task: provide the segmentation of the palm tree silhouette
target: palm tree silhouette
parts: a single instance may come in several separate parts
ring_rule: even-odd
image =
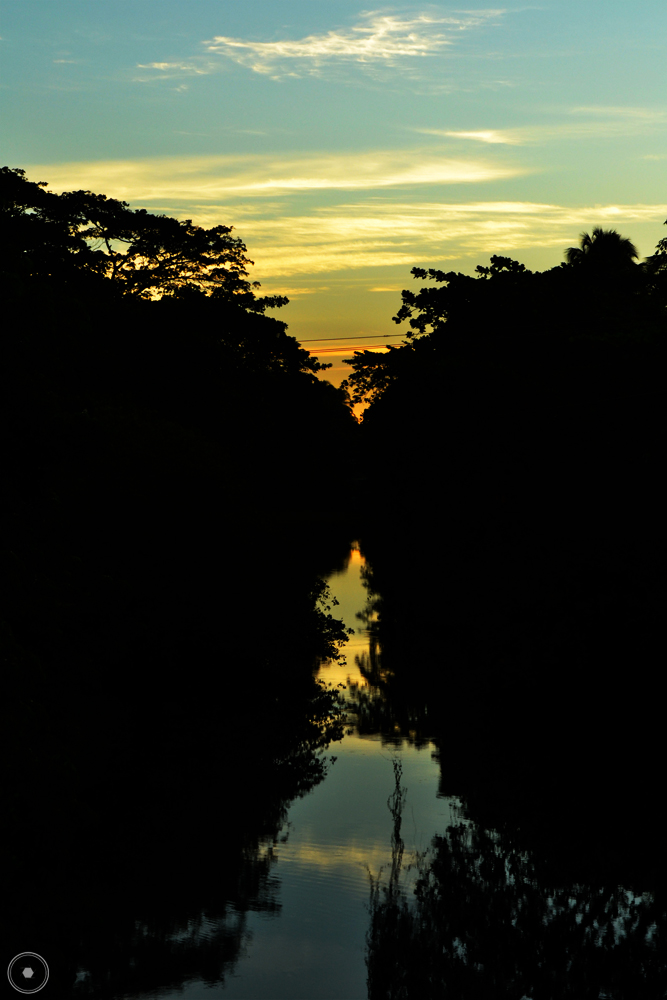
[[[634,264],[634,260],[639,256],[637,249],[630,239],[623,237],[614,229],[606,230],[598,227],[594,229],[591,234],[585,232],[580,235],[580,246],[566,248],[565,256],[568,263],[578,265],[589,264],[614,270],[627,268]]]

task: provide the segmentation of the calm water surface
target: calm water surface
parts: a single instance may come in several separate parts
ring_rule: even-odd
[[[258,848],[255,836],[246,855],[231,853],[227,867],[237,877],[219,884],[226,857],[223,841],[216,841],[215,823],[202,824],[202,862],[198,876],[210,890],[169,908],[168,901],[145,927],[134,919],[135,937],[127,947],[128,981],[136,969],[133,991],[86,992],[83,971],[80,996],[117,1000],[229,998],[233,1000],[378,1000],[387,996],[481,998],[512,1000],[652,1000],[667,996],[667,892],[656,865],[636,866],[638,855],[658,855],[656,814],[647,807],[656,795],[658,783],[647,784],[632,806],[642,822],[633,821],[616,837],[618,791],[612,770],[591,771],[588,752],[567,757],[540,798],[540,784],[571,745],[546,710],[546,692],[508,686],[491,738],[478,726],[478,773],[467,782],[448,771],[453,763],[476,759],[471,727],[482,702],[474,690],[461,726],[455,729],[444,693],[454,674],[442,674],[441,632],[432,630],[432,645],[418,646],[421,633],[411,630],[420,610],[412,589],[396,593],[385,564],[385,592],[377,557],[370,578],[382,596],[385,711],[376,711],[380,691],[367,688],[373,662],[372,620],[362,554],[353,546],[343,570],[328,579],[339,605],[331,610],[355,631],[348,642],[346,662],[323,663],[318,670],[322,683],[342,690],[349,715],[344,738],[328,746],[329,772],[304,795],[290,802],[288,791]],[[424,701],[424,676],[430,693],[427,735],[437,733],[445,766],[442,776],[434,742],[403,737],[393,719],[415,720]],[[554,751],[524,739],[524,726],[538,708],[532,733],[553,729]],[[415,575],[426,593],[440,594],[433,576]],[[237,818],[242,798],[238,791],[229,799],[229,822]],[[181,851],[187,884],[200,885],[188,866],[193,855]],[[209,872],[209,859],[220,842],[221,873]],[[466,797],[462,800],[438,793],[445,782]],[[511,745],[494,773],[492,757]],[[512,734],[520,736],[519,753],[512,757]],[[584,769],[584,781],[577,784],[572,764]],[[510,765],[519,770],[516,783],[507,782]],[[541,748],[543,752],[534,774],[529,765]],[[489,770],[506,783],[483,781]],[[383,738],[372,730],[376,719],[383,727]],[[356,720],[355,703],[366,707]]]
[[[402,877],[405,883],[411,881],[410,859],[427,848],[433,836],[451,823],[455,801],[438,796],[439,769],[431,745],[418,749],[408,744],[384,745],[379,736],[359,736],[353,710],[348,716],[348,729],[342,741],[331,745],[329,755],[335,758],[324,781],[292,805],[278,845],[267,845],[274,855],[272,882],[278,908],[274,913],[247,913],[245,943],[241,959],[223,985],[213,986],[194,981],[179,992],[155,994],[164,997],[225,997],[234,1000],[318,1000],[366,1000],[365,939],[369,921],[369,874],[387,876],[391,867],[391,836],[393,823],[387,802],[395,787],[393,761],[398,758],[402,765],[402,784],[407,790],[402,829],[405,850]],[[340,605],[332,611],[356,631],[348,643],[346,664],[322,664],[319,675],[326,684],[367,685],[354,660],[368,650],[368,632],[356,616],[366,605],[367,594],[362,581],[363,557],[355,546],[344,570],[329,577],[329,586]],[[206,925],[196,932],[207,934]]]

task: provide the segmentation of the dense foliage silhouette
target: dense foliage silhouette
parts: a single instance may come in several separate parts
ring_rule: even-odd
[[[632,242],[615,231],[598,229],[581,235],[580,246],[567,249],[565,263],[544,272],[531,272],[522,264],[507,257],[491,256],[490,266],[477,265],[475,275],[414,267],[411,272],[415,278],[433,282],[418,292],[402,291],[402,305],[394,319],[398,325],[408,320],[405,345],[392,347],[384,356],[360,351],[348,362],[354,370],[347,381],[357,402],[378,402],[400,378],[404,392],[435,364],[441,376],[443,367],[466,361],[498,365],[503,357],[510,363],[528,368],[539,360],[549,362],[569,353],[571,363],[577,364],[576,345],[606,343],[598,352],[600,357],[615,344],[657,343],[664,338],[667,297],[667,239],[659,243],[654,254],[641,264],[635,263],[637,252]]]
[[[9,854],[3,937],[18,954],[28,940],[50,958],[55,982],[71,983],[78,965],[91,974],[76,987],[81,995],[114,997],[132,988],[179,987],[191,977],[221,978],[240,952],[244,910],[267,905],[268,854],[288,801],[323,777],[326,745],[342,733],[338,700],[312,679],[318,656],[336,656],[346,634],[327,598],[320,574],[345,551],[346,540],[302,537],[295,548],[295,532],[318,515],[316,499],[354,452],[356,427],[345,394],[317,378],[319,367],[266,309],[285,304],[281,297],[260,298],[248,280],[245,247],[225,226],[209,230],[143,212],[91,192],[49,193],[18,170],[0,171],[1,281],[6,322],[1,343],[2,489],[3,824]],[[203,937],[192,930],[205,909],[213,921]],[[217,831],[215,844],[202,849],[202,824]],[[230,902],[210,890],[216,879]]]
[[[516,261],[496,256],[474,276],[414,268],[414,276],[432,281],[418,292],[405,292],[396,320],[410,323],[405,345],[382,355],[355,354],[348,383],[356,398],[369,401],[361,429],[382,507],[361,534],[362,549],[368,561],[370,652],[359,664],[373,688],[357,693],[361,727],[391,743],[435,741],[441,768],[441,792],[462,799],[462,825],[443,832],[420,863],[420,879],[413,899],[401,893],[396,879],[372,887],[368,946],[369,996],[385,997],[662,996],[667,986],[664,952],[666,875],[662,849],[662,778],[665,762],[660,704],[665,654],[665,527],[661,497],[662,465],[667,439],[667,406],[662,386],[666,368],[667,240],[641,265],[631,243],[614,231],[593,230],[557,269],[533,274]],[[396,509],[405,513],[398,539]]]
[[[105,277],[120,294],[148,299],[198,290],[220,301],[233,301],[249,310],[261,313],[267,308],[284,306],[288,300],[283,296],[258,297],[255,292],[260,283],[247,281],[249,260],[242,240],[231,236],[232,227],[222,225],[208,229],[169,217],[131,209],[126,202],[81,190],[57,194],[46,191],[46,182],[30,182],[22,169],[3,167],[0,171],[0,201],[5,239],[2,252],[2,273],[16,282],[33,284],[36,280],[94,286],[100,291],[106,283],[98,280]]]
[[[380,492],[409,512],[417,501],[436,517],[455,508],[462,517],[513,519],[529,528],[537,518],[566,518],[571,526],[586,521],[595,533],[619,519],[626,524],[634,517],[658,518],[661,458],[665,442],[664,395],[660,387],[665,367],[667,307],[667,256],[665,243],[643,264],[633,263],[634,247],[613,231],[595,230],[591,238],[584,234],[578,257],[546,272],[533,272],[509,258],[492,257],[489,267],[478,267],[476,276],[413,268],[415,277],[432,281],[417,292],[405,291],[396,322],[410,322],[405,344],[381,355],[358,352],[350,362],[353,371],[347,382],[356,400],[370,401],[361,426]]]
[[[384,355],[357,353],[347,385],[354,398],[371,402],[360,428],[352,418],[348,393],[318,379],[320,367],[267,311],[286,303],[250,282],[245,245],[225,226],[204,229],[89,192],[51,193],[17,169],[0,170],[0,276],[6,320],[1,344],[2,598],[4,831],[9,847],[7,942],[46,942],[63,981],[71,982],[79,966],[91,974],[77,986],[81,996],[110,996],[225,977],[240,952],[245,911],[278,906],[270,855],[289,800],[325,774],[324,749],[343,732],[338,700],[312,680],[317,656],[335,656],[346,637],[321,581],[359,526],[369,566],[374,641],[363,668],[376,690],[360,699],[361,727],[418,742],[437,740],[444,792],[460,794],[467,824],[434,843],[414,906],[401,898],[394,872],[386,899],[376,886],[369,949],[371,996],[430,996],[448,980],[488,994],[505,978],[515,989],[560,990],[563,955],[543,975],[531,963],[536,952],[582,953],[620,999],[630,990],[592,937],[590,913],[624,909],[617,885],[656,894],[665,882],[659,840],[665,535],[662,505],[667,239],[641,264],[631,243],[614,231],[592,230],[558,267],[539,274],[497,255],[474,276],[413,268],[426,287],[404,294],[396,322],[409,321],[405,344]],[[665,929],[661,899],[653,895],[628,932],[628,969],[649,962],[657,989],[665,972],[644,932],[653,918]],[[339,498],[341,477],[351,470],[367,474],[380,501],[370,518],[360,476],[350,504]],[[401,863],[399,773],[392,807],[396,873]],[[539,939],[521,913],[544,915],[557,914]],[[193,817],[203,817],[218,839],[206,846]],[[510,936],[505,952],[491,941],[498,920]],[[573,957],[580,996],[593,982]],[[331,538],[320,527],[324,511],[338,521]],[[525,888],[504,880],[503,857]],[[617,804],[633,788],[632,813]]]
[[[460,799],[460,821],[440,832],[424,855],[404,857],[397,806],[406,802],[406,790],[398,788],[389,803],[393,821],[391,873],[372,882],[367,953],[369,997],[602,997],[618,1000],[664,995],[666,989],[667,871],[664,861],[662,781],[665,759],[660,693],[664,684],[664,553],[622,552],[614,545],[592,559],[590,550],[553,552],[550,537],[493,539],[493,531],[453,533],[445,528],[413,531],[410,545],[392,546],[387,527],[373,527],[361,543],[368,561],[369,623],[374,633],[370,657],[358,661],[373,690],[358,699],[362,730],[381,733],[386,746],[433,741],[441,771],[440,792]],[[398,869],[411,863],[415,892],[404,889]]]

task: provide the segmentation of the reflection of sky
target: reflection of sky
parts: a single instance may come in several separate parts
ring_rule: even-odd
[[[199,1000],[202,996],[270,1000],[357,1000],[366,999],[365,937],[368,925],[369,874],[387,876],[391,865],[392,819],[386,802],[394,789],[393,757],[398,754],[403,764],[402,785],[408,790],[401,831],[405,845],[404,864],[408,864],[415,851],[425,851],[435,833],[443,833],[452,819],[450,800],[437,797],[439,770],[429,751],[406,746],[397,751],[383,746],[379,739],[359,737],[353,733],[329,748],[329,755],[337,757],[324,781],[303,798],[294,802],[289,811],[286,842],[275,846],[276,862],[271,874],[278,879],[279,915],[248,913],[247,926],[252,939],[225,988],[207,988],[197,982],[175,996]],[[353,550],[346,570],[329,578],[330,588],[340,603],[333,611],[353,627],[361,627],[354,614],[365,606],[367,592],[361,584],[360,571],[363,561],[358,550]],[[351,638],[348,668],[324,667],[321,673],[328,680],[358,676],[353,654],[368,647],[363,632]]]
[[[365,935],[368,927],[369,873],[387,875],[390,869],[392,820],[386,803],[394,788],[392,753],[378,742],[350,736],[330,749],[338,756],[324,782],[290,808],[287,844],[277,846],[277,862],[274,872],[280,882],[279,899],[283,909],[277,918],[251,913],[247,923],[253,937],[247,954],[221,994],[239,1000],[254,997],[291,1000],[297,998],[366,999]],[[452,817],[447,799],[437,799],[438,769],[429,752],[407,748],[399,753],[404,767],[402,783],[408,790],[402,830],[407,864],[413,851],[426,849],[435,832],[443,832]]]
[[[276,873],[281,881],[282,916],[276,921],[252,921],[255,938],[250,957],[261,969],[263,956],[273,956],[270,970],[263,969],[266,992],[242,992],[230,986],[229,996],[299,997],[366,998],[365,936],[368,922],[369,870],[376,877],[382,867],[386,876],[391,864],[390,842],[392,823],[386,802],[394,787],[390,755],[380,744],[349,737],[335,750],[338,757],[325,782],[308,797],[294,804],[288,817],[291,825],[288,843],[279,849]],[[401,755],[404,763],[403,784],[409,789],[403,831],[407,851],[426,848],[436,830],[443,830],[450,819],[446,801],[436,799],[438,771],[428,752],[407,751]],[[275,946],[275,934],[280,938],[282,955]]]
[[[337,599],[339,605],[332,608],[333,617],[342,619],[345,625],[354,629],[345,648],[345,662],[338,663],[332,662],[322,664],[319,673],[320,680],[335,685],[341,683],[346,685],[349,679],[363,686],[368,685],[355,664],[355,657],[368,649],[368,641],[364,623],[355,616],[365,608],[368,594],[362,583],[361,572],[365,562],[358,548],[351,549],[347,566],[342,572],[333,574],[327,579],[332,596]]]

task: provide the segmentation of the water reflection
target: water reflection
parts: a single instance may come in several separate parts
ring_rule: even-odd
[[[8,957],[30,949],[47,958],[52,995],[97,998],[167,996],[184,989],[221,988],[250,942],[249,913],[274,919],[282,907],[275,865],[289,804],[321,782],[330,764],[325,750],[343,734],[336,694],[318,685],[311,670],[317,657],[334,654],[346,635],[327,608],[327,595],[316,568],[319,562],[339,562],[338,539],[300,546],[297,557],[290,556],[291,541],[272,535],[231,538],[207,551],[211,566],[227,566],[227,576],[186,577],[180,588],[198,609],[190,622],[191,646],[172,650],[137,648],[130,657],[91,674],[83,688],[78,674],[63,667],[55,693],[49,688],[34,717],[26,717],[21,753],[14,753],[12,776],[17,790],[4,817],[7,865],[3,901],[7,916],[1,928]],[[280,576],[280,586],[264,587],[271,574]]]
[[[410,789],[405,853],[411,857],[424,850],[437,830],[446,826],[453,816],[448,803],[438,796],[438,768],[429,752],[419,752],[359,723],[359,693],[382,697],[363,674],[363,664],[369,648],[369,623],[363,613],[367,606],[366,561],[355,543],[345,561],[326,579],[338,603],[333,610],[353,632],[346,649],[346,662],[321,661],[317,678],[330,685],[343,685],[348,723],[345,738],[331,749],[336,758],[323,783],[290,806],[284,841],[277,850],[276,873],[280,881],[281,913],[277,921],[251,914],[249,924],[253,944],[221,994],[239,999],[254,997],[291,1000],[296,997],[362,1000],[367,996],[365,953],[365,938],[368,925],[368,891],[371,877],[376,878],[391,867],[391,850],[387,840],[386,800],[392,785],[392,762],[400,758]],[[402,874],[406,890],[414,884],[407,866]]]
[[[377,618],[372,627],[383,652],[364,671],[382,692],[375,699],[360,698],[368,726],[377,725],[385,732],[428,734],[437,741],[442,791],[461,795],[457,817],[441,828],[417,863],[417,885],[408,891],[394,873],[402,862],[399,777],[389,808],[393,822],[393,868],[372,886],[367,951],[369,998],[525,998],[582,997],[623,999],[667,996],[667,898],[661,834],[664,749],[653,702],[659,686],[654,652],[663,645],[664,612],[654,592],[660,581],[645,575],[641,602],[637,600],[638,580],[590,561],[582,540],[578,566],[557,575],[547,557],[536,567],[514,550],[511,562],[489,560],[468,540],[459,547],[434,531],[426,554],[411,554],[410,564],[386,539],[369,543],[371,572],[366,576]],[[506,573],[502,587],[490,585],[501,569]]]
[[[163,762],[158,791],[132,800],[133,810],[105,841],[100,834],[71,877],[61,936],[64,970],[77,980],[73,995],[83,998],[192,998],[352,1000],[457,998],[659,997],[667,990],[665,897],[656,820],[659,796],[656,753],[646,759],[642,784],[635,771],[633,814],[624,806],[618,786],[624,757],[590,768],[589,746],[604,728],[577,729],[576,750],[569,735],[582,705],[569,709],[564,696],[551,705],[527,666],[526,633],[535,644],[554,639],[544,619],[498,601],[473,605],[449,582],[442,553],[406,554],[372,538],[332,561],[337,568],[328,578],[332,597],[313,609],[322,587],[304,574],[305,590],[290,593],[308,612],[284,621],[256,670],[236,686],[242,696],[225,712],[223,729],[213,711],[200,732],[193,717],[178,738],[178,751]],[[351,630],[344,659],[321,658],[312,677],[312,636],[342,636],[334,618]],[[172,766],[197,744],[215,767],[200,767],[174,785]],[[557,640],[565,651],[600,634],[594,617]],[[107,875],[89,858],[112,843]],[[57,880],[52,877],[46,894],[56,898]],[[90,887],[77,873],[95,871]],[[344,701],[345,727],[335,713]],[[165,803],[162,785],[175,795]]]
[[[341,567],[327,577],[327,582],[337,602],[336,613],[351,631],[345,650],[345,656],[336,661],[329,659],[324,659],[318,664],[317,677],[327,684],[345,687],[352,685],[361,688],[367,687],[369,682],[360,669],[360,659],[366,656],[371,639],[368,620],[366,616],[368,593],[366,586],[366,560],[360,550],[359,543],[355,541]]]
[[[469,823],[457,823],[435,839],[428,853],[418,862],[419,878],[412,898],[400,887],[393,871],[386,884],[374,884],[371,895],[371,921],[368,937],[369,1000],[380,998],[498,998],[610,998],[626,1000],[664,996],[667,985],[667,952],[665,948],[666,905],[650,891],[639,894],[617,885],[551,884],[540,879],[531,852],[517,850],[500,834]],[[401,852],[394,850],[397,865],[401,863]]]
[[[386,798],[391,789],[392,761],[400,754],[410,789],[406,856],[416,856],[451,819],[450,805],[438,796],[438,768],[432,757],[358,725],[359,692],[379,696],[362,672],[369,645],[369,622],[362,617],[367,600],[365,560],[355,545],[328,579],[335,603],[327,597],[318,611],[323,634],[332,634],[331,615],[352,629],[344,661],[328,658],[319,661],[314,681],[321,685],[310,691],[290,681],[289,630],[272,653],[276,665],[271,683],[242,704],[243,713],[227,719],[227,744],[233,753],[220,772],[220,781],[191,791],[180,821],[169,811],[161,816],[172,828],[167,839],[150,823],[142,833],[149,838],[152,857],[137,851],[137,864],[121,885],[105,887],[105,928],[97,917],[88,928],[79,928],[76,997],[174,1000],[178,997],[287,998],[362,998],[366,996],[365,936],[368,924],[368,878],[377,878],[391,866],[391,850],[387,843]],[[347,721],[345,737],[335,716],[335,691],[346,702]],[[247,743],[253,717],[264,737]],[[407,892],[414,883],[407,867],[401,877]],[[272,724],[269,701],[280,713]]]

